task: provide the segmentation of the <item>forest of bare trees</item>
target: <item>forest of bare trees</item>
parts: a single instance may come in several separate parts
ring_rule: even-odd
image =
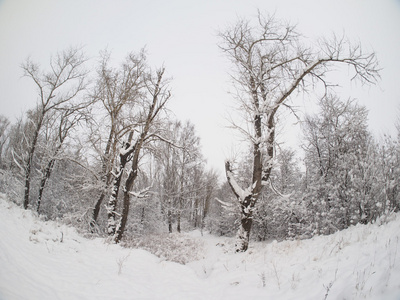
[[[21,73],[32,81],[36,88],[35,103],[16,122],[0,115],[0,192],[6,193],[10,199],[24,207],[35,211],[45,219],[61,219],[89,235],[101,236],[115,243],[132,240],[143,235],[178,232],[196,229],[208,231],[216,235],[237,235],[236,252],[247,251],[250,240],[307,238],[320,234],[329,234],[359,223],[370,223],[390,212],[400,210],[400,124],[396,136],[375,137],[368,128],[368,111],[361,100],[340,99],[328,74],[338,65],[349,66],[350,79],[370,85],[379,81],[379,66],[374,52],[365,52],[359,44],[350,43],[344,36],[310,42],[297,32],[296,27],[260,13],[253,21],[242,19],[219,33],[220,48],[234,67],[231,75],[236,93],[232,97],[241,117],[232,120],[231,126],[242,134],[247,143],[245,150],[235,160],[228,158],[225,163],[226,179],[209,168],[201,150],[201,138],[191,120],[177,120],[167,105],[173,100],[172,81],[165,66],[150,67],[145,49],[129,52],[122,62],[114,62],[111,52],[101,51],[96,62],[90,61],[81,48],[72,47],[51,56],[48,65],[39,65],[30,58],[21,63]],[[293,113],[296,96],[313,93],[318,99],[318,112],[306,114],[300,121],[302,136],[298,150],[278,145],[277,130],[285,121],[280,115],[283,109]]]

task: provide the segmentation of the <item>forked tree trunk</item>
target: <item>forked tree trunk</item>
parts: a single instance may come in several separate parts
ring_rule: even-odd
[[[109,201],[107,207],[107,211],[108,223],[107,232],[109,236],[115,236],[117,228],[116,216],[116,212],[117,200],[122,179],[125,168],[128,161],[128,157],[135,151],[136,145],[130,145],[131,140],[132,138],[133,132],[131,132],[128,137],[128,141],[120,151],[120,160],[118,168],[113,182],[113,186]],[[125,195],[124,198],[124,210],[126,205],[125,202]],[[128,204],[128,210],[129,208],[129,202]]]
[[[130,150],[124,152],[130,152],[129,155],[132,154],[132,165],[125,183],[123,190],[124,194],[123,201],[123,208],[121,216],[121,220],[117,228],[116,232],[114,236],[114,242],[117,243],[121,240],[125,229],[128,218],[130,202],[130,193],[138,174],[138,169],[139,157],[141,149],[146,140],[150,127],[154,120],[157,115],[163,107],[170,96],[169,92],[164,95],[159,94],[163,91],[162,85],[162,81],[164,69],[157,72],[157,81],[154,86],[154,90],[151,90],[152,96],[153,96],[152,103],[149,109],[143,130],[140,136],[137,140],[134,147],[129,147]],[[163,99],[160,101],[159,96]],[[133,133],[131,131],[131,136]]]

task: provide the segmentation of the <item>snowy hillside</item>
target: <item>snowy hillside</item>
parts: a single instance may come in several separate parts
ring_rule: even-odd
[[[40,221],[31,211],[26,211],[5,200],[5,196],[0,194],[0,299],[195,299],[400,299],[400,215],[393,215],[387,221],[380,220],[380,224],[357,226],[330,236],[319,236],[310,240],[263,243],[252,243],[247,253],[233,254],[233,239],[215,237],[194,232],[187,234],[186,238],[194,239],[204,246],[198,249],[203,259],[182,265],[164,260],[142,250],[123,248],[117,245],[107,244],[102,239],[88,240],[78,235],[74,229],[57,223]]]

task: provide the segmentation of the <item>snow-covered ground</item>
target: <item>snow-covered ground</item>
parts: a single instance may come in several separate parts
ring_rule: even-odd
[[[252,243],[248,252],[239,254],[232,253],[234,240],[194,232],[187,234],[186,238],[201,240],[197,243],[204,246],[198,249],[204,258],[184,265],[167,261],[142,250],[122,248],[118,245],[108,244],[102,239],[89,240],[79,236],[73,228],[53,222],[42,222],[30,211],[26,211],[9,202],[0,193],[0,299],[188,299],[376,299],[400,299],[400,215],[394,215],[373,225],[357,226],[330,236],[319,236],[310,240],[261,243]]]

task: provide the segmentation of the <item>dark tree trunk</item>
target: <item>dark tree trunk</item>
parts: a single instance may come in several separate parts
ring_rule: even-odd
[[[177,217],[177,232],[180,233],[181,231],[181,212],[182,211],[178,210]]]
[[[105,187],[102,191],[97,201],[96,201],[92,216],[92,221],[91,219],[90,225],[92,229],[92,233],[97,222],[98,216],[100,211],[101,205],[105,197],[105,190],[109,190],[108,189],[110,182],[111,176],[108,171],[107,169],[107,165],[109,162],[110,151],[113,138],[113,132],[115,131],[111,127],[109,137],[107,142],[103,160],[102,169],[102,180],[105,185]]]
[[[40,207],[42,199],[43,192],[48,179],[50,178],[51,174],[55,161],[55,159],[51,159],[53,160],[50,160],[42,176],[39,188],[39,191],[37,203],[37,212],[40,213]],[[59,150],[55,151],[58,152],[58,151]]]
[[[193,222],[194,228],[197,228],[198,226],[198,218],[199,212],[198,214],[199,208],[199,200],[196,194],[195,199],[193,205]]]
[[[168,216],[167,214],[168,221],[168,225],[169,233],[172,233],[173,230],[172,225],[172,213],[170,209],[168,209]]]
[[[182,210],[181,212],[182,208],[182,200],[179,196],[178,201],[177,218],[177,232],[180,233],[181,231],[181,216]]]
[[[55,162],[55,158],[58,154],[66,137],[66,132],[64,136],[60,136],[60,143],[57,147],[54,152],[53,157],[48,163],[44,172],[43,172],[39,188],[39,191],[37,205],[37,212],[39,213],[42,200],[43,192],[47,182],[51,175]]]
[[[249,243],[251,229],[252,227],[252,214],[244,214],[242,211],[241,219],[241,223],[240,228],[238,232],[237,241],[235,246],[236,248],[236,252],[242,252],[247,251]]]
[[[129,212],[130,200],[130,192],[137,177],[138,173],[138,165],[140,152],[142,147],[145,142],[148,133],[151,125],[155,118],[166,102],[170,98],[170,93],[164,96],[164,100],[156,107],[159,100],[160,93],[162,90],[161,86],[164,69],[160,70],[162,71],[157,72],[157,81],[152,92],[153,97],[151,106],[150,106],[149,110],[143,130],[134,147],[133,148],[133,152],[129,152],[133,155],[132,160],[132,164],[131,169],[125,183],[124,188],[123,209],[121,217],[121,221],[117,229],[114,240],[116,244],[121,240],[125,229],[128,217]],[[131,132],[130,139],[132,138],[133,132]]]
[[[96,225],[97,221],[101,206],[102,201],[103,201],[105,196],[105,192],[102,192],[99,198],[96,202],[95,206],[93,210],[92,221],[91,219],[90,225],[92,229],[92,233],[95,231],[93,230]]]
[[[31,177],[31,169],[33,161],[33,158],[36,146],[39,133],[40,130],[42,125],[43,119],[43,115],[42,115],[39,120],[37,125],[35,129],[34,135],[31,146],[30,147],[28,155],[28,160],[26,164],[25,173],[25,180],[24,197],[24,201],[23,205],[24,209],[27,209],[29,204],[30,185]]]
[[[142,226],[142,228],[144,228],[145,220],[145,215],[146,217],[145,211],[145,207],[142,208],[141,219],[140,223]]]
[[[137,176],[137,164],[136,162],[136,167],[131,170],[126,181],[125,188],[124,186],[123,208],[121,215],[121,220],[116,232],[114,240],[115,243],[119,243],[122,238],[126,225],[128,218],[130,203],[130,196],[129,192],[130,192],[135,180]]]
[[[29,162],[27,164],[25,174],[25,180],[24,197],[24,201],[23,205],[24,209],[27,209],[29,204],[29,200],[30,182],[31,162],[30,159]]]
[[[126,162],[124,163],[121,161],[120,169],[119,172],[115,178],[113,183],[113,187],[108,204],[107,209],[108,226],[107,231],[108,235],[112,236],[115,234],[117,225],[116,220],[116,212],[117,200],[121,181],[123,173],[123,172]]]
[[[107,228],[108,235],[113,236],[116,234],[117,227],[116,216],[116,209],[118,196],[122,178],[126,165],[128,161],[128,157],[135,151],[135,146],[131,147],[130,143],[132,138],[133,132],[131,132],[129,136],[128,141],[120,152],[120,160],[118,168],[117,173],[114,179],[112,193],[111,193],[107,208],[108,226],[108,230]],[[124,199],[123,210],[123,214],[126,206],[127,206],[129,210],[129,204],[130,203],[126,204],[125,195],[124,193]],[[122,218],[124,217],[122,214]]]

